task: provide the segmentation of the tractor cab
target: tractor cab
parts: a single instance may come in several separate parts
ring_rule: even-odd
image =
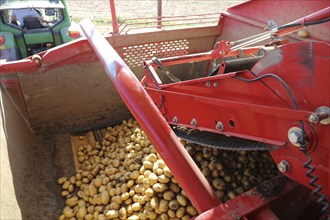
[[[26,1],[14,0],[0,0],[0,60],[10,61],[22,59],[29,56],[81,37],[80,31],[78,26],[71,23],[64,0],[30,0]]]

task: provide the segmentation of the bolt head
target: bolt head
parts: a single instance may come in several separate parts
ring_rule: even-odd
[[[303,136],[302,132],[300,128],[296,128],[291,130],[288,132],[288,138],[291,143],[292,144],[296,146],[300,146],[299,139],[300,141],[303,137]]]
[[[223,123],[219,121],[216,123],[216,129],[220,131],[223,131],[224,129]]]
[[[197,122],[195,118],[194,117],[191,121],[191,125],[195,127],[197,126]]]
[[[283,173],[284,172],[289,172],[290,170],[290,166],[288,162],[284,160],[282,160],[277,166],[279,171]]]
[[[318,123],[319,122],[319,118],[317,114],[313,113],[309,116],[309,121],[312,123]]]

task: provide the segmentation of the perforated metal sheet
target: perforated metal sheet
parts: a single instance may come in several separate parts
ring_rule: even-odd
[[[123,52],[123,58],[127,65],[130,67],[142,66],[144,60],[149,60],[154,57],[160,58],[167,57],[175,56],[184,55],[189,53],[189,41],[186,39],[181,39],[179,40],[167,41],[155,43],[140,44],[138,45],[124,47],[122,48]]]

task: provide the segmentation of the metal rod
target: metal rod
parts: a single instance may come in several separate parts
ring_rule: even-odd
[[[205,178],[199,169],[158,110],[154,103],[136,77],[117,53],[89,20],[83,20],[80,24],[83,31],[88,40],[101,62],[107,74],[113,83],[119,94],[135,118],[141,126],[177,180],[179,184],[185,192],[194,206],[200,213],[208,210],[220,204],[221,203]]]
[[[158,8],[157,13],[157,28],[160,29],[162,28],[162,0],[158,0],[157,3],[157,10]]]
[[[301,26],[296,26],[283,29],[279,30],[275,32],[275,35],[279,37],[287,35],[294,32],[305,28],[304,23],[305,22],[311,22],[320,20],[325,19],[330,17],[330,7],[328,7],[321,10],[306,16],[289,23],[284,25],[301,24]]]
[[[118,24],[117,21],[116,10],[114,0],[110,0],[110,5],[112,20],[113,33],[116,34],[120,33],[119,32]]]

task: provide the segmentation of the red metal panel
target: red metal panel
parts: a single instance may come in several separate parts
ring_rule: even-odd
[[[288,198],[301,198],[305,199],[309,195],[306,195],[306,191],[293,182],[288,182],[280,195],[268,198],[263,198],[260,194],[256,192],[256,189],[253,189],[231,200],[228,200],[227,202],[207,211],[194,218],[194,220],[207,220],[205,219],[220,220],[253,219],[278,219],[275,214],[270,211],[269,209],[272,203],[280,202],[286,204],[293,200]],[[294,203],[291,202],[290,208],[294,208]]]
[[[146,89],[168,122],[202,130],[250,139],[274,145],[271,152],[276,163],[285,160],[289,162],[291,169],[286,175],[310,188],[315,189],[309,183],[310,179],[305,175],[307,171],[303,166],[307,159],[299,149],[288,141],[288,129],[299,125],[299,120],[304,122],[308,143],[307,148],[313,158],[312,164],[315,168],[315,174],[319,177],[318,184],[322,185],[324,193],[328,194],[329,169],[328,165],[330,148],[330,129],[329,125],[315,124],[309,123],[308,118],[319,106],[330,106],[330,96],[329,92],[330,76],[329,62],[330,57],[328,44],[317,42],[302,42],[298,43],[285,45],[265,56],[252,69],[253,74],[248,71],[244,71],[197,79],[163,85],[159,83],[159,88],[155,89],[149,70],[146,75]],[[290,88],[299,106],[299,110],[293,110],[292,100],[283,85],[273,78],[267,78],[251,83],[243,82],[234,77],[253,78],[267,74],[272,73],[282,78]],[[218,121],[223,122],[224,130],[220,131],[215,128]],[[196,126],[190,125],[193,118],[198,122]],[[171,121],[175,116],[178,122]]]

